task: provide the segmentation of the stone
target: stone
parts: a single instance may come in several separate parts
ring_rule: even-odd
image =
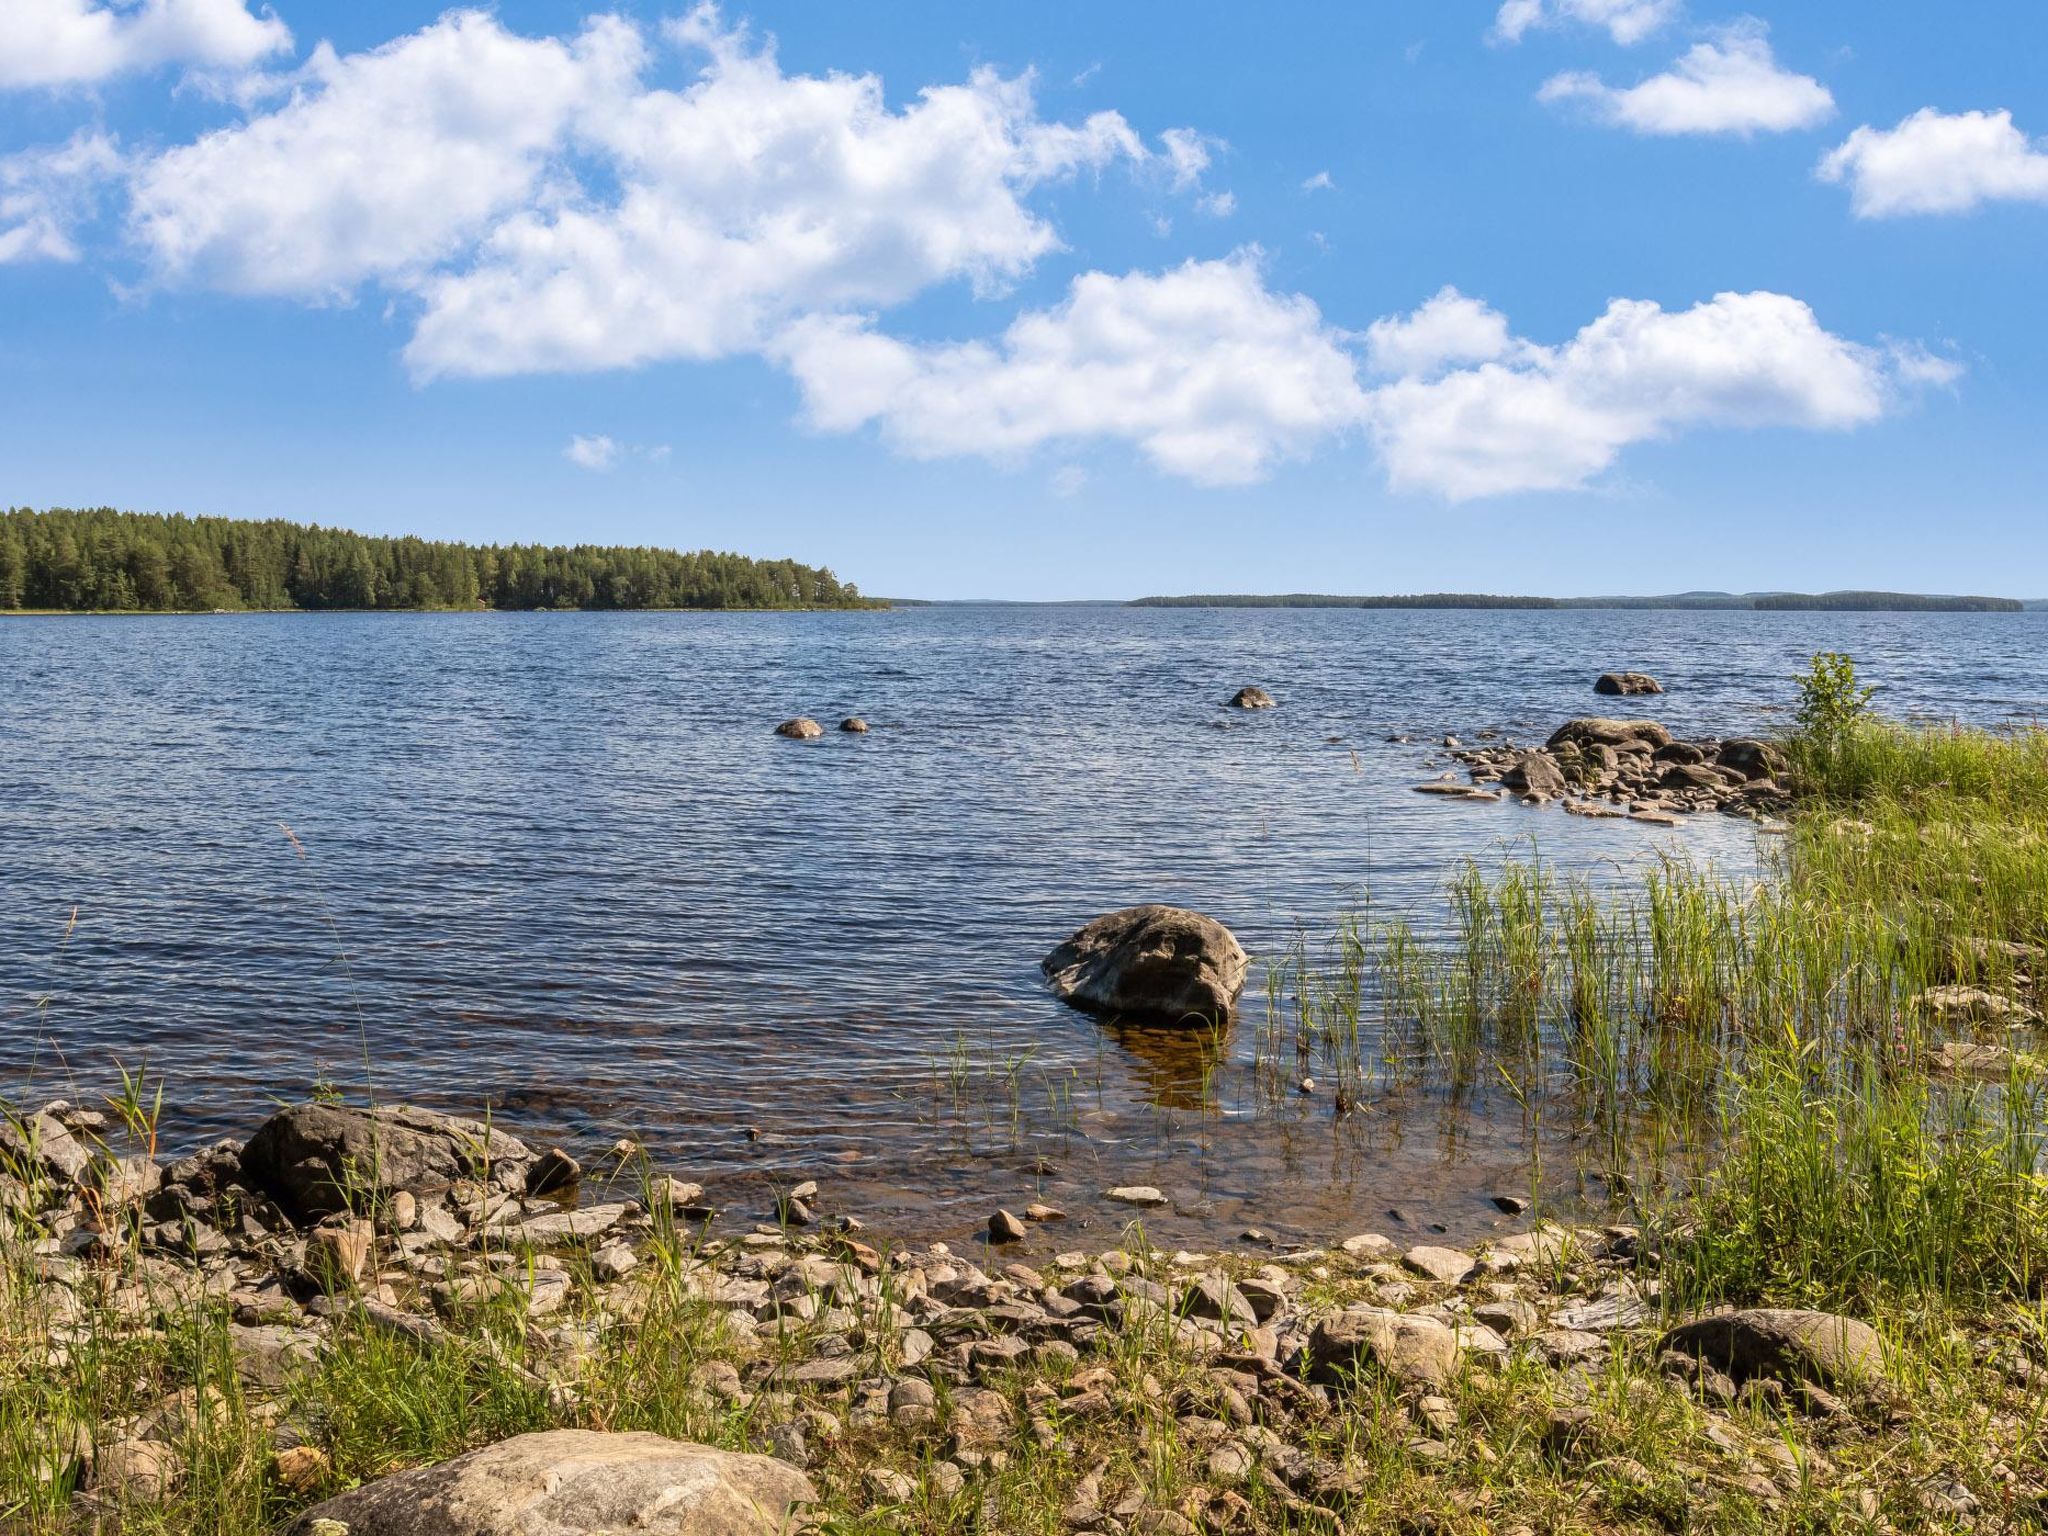
[[[1041,966],[1056,995],[1076,1007],[1112,1014],[1127,1014],[1212,1025],[1228,1016],[1244,983],[1249,958],[1230,930],[1212,918],[1186,909],[1145,904],[1110,913],[1085,925],[1047,956]]]
[[[1996,1027],[2017,1028],[2039,1022],[2039,1014],[2019,1001],[1978,987],[1963,985],[1944,985],[1926,989],[1914,997],[1913,1003],[1916,1008],[1943,1022],[1992,1025]]]
[[[782,722],[775,727],[775,734],[789,739],[806,740],[818,738],[824,734],[823,727],[814,719],[799,716]]]
[[[1518,1336],[1532,1332],[1540,1326],[1541,1319],[1537,1308],[1526,1299],[1511,1297],[1474,1307],[1472,1315],[1476,1323],[1489,1327],[1502,1336]]]
[[[278,1483],[289,1492],[303,1497],[317,1488],[331,1473],[331,1465],[325,1453],[316,1447],[308,1445],[295,1445],[277,1450],[272,1463],[272,1473]]]
[[[1239,1328],[1255,1327],[1261,1319],[1250,1301],[1228,1277],[1219,1271],[1213,1271],[1198,1278],[1182,1294],[1180,1309],[1183,1315],[1217,1321]]]
[[[849,716],[841,721],[838,728],[842,733],[853,734],[867,734],[870,728],[866,720],[857,716]]]
[[[1462,1283],[1472,1272],[1476,1265],[1475,1257],[1460,1250],[1434,1246],[1424,1245],[1409,1249],[1401,1261],[1411,1272],[1441,1284],[1456,1285]]]
[[[1164,1206],[1168,1203],[1167,1198],[1159,1189],[1149,1186],[1120,1186],[1103,1191],[1103,1198],[1115,1203],[1146,1207]]]
[[[1532,751],[1523,754],[1502,774],[1500,782],[1507,788],[1518,792],[1555,797],[1563,794],[1566,788],[1566,779],[1556,760],[1546,752]]]
[[[1568,742],[1582,749],[1601,746],[1649,751],[1668,745],[1672,739],[1669,731],[1659,723],[1645,720],[1622,720],[1604,717],[1582,717],[1568,721],[1553,733],[1545,745],[1554,751]]]
[[[137,1438],[115,1440],[96,1449],[92,1459],[92,1486],[98,1491],[115,1494],[119,1499],[147,1503],[162,1499],[173,1487],[181,1470],[181,1457],[176,1447],[159,1441]]]
[[[238,1375],[248,1384],[270,1390],[282,1388],[292,1375],[307,1368],[317,1360],[321,1341],[319,1335],[305,1329],[270,1324],[248,1327],[238,1324],[229,1324],[229,1339]]]
[[[621,1243],[614,1243],[600,1249],[591,1256],[591,1270],[594,1277],[603,1284],[617,1282],[639,1265],[639,1259],[631,1248]]]
[[[1886,1377],[1883,1340],[1870,1325],[1845,1316],[1809,1310],[1760,1308],[1706,1316],[1677,1325],[1664,1336],[1658,1349],[1691,1356],[1727,1373],[1739,1384],[1760,1377],[1790,1383],[1807,1382],[1834,1388],[1868,1386]]]
[[[1398,1247],[1389,1239],[1379,1233],[1361,1233],[1342,1240],[1338,1246],[1342,1252],[1352,1257],[1376,1261],[1390,1260],[1398,1254]]]
[[[1032,1202],[1025,1207],[1024,1215],[1026,1220],[1037,1223],[1065,1220],[1065,1212],[1059,1208],[1040,1202]]]
[[[987,1225],[989,1240],[994,1243],[1010,1243],[1023,1240],[1027,1234],[1024,1223],[1010,1211],[998,1209],[989,1219]]]
[[[352,1536],[628,1536],[784,1536],[801,1508],[816,1502],[816,1490],[802,1471],[769,1457],[725,1452],[648,1433],[611,1433],[569,1429],[516,1436],[440,1464],[387,1477],[317,1505],[288,1527],[291,1536],[314,1536],[317,1521],[337,1522]]]
[[[1645,673],[1634,671],[1604,673],[1595,680],[1594,689],[1596,694],[1610,696],[1631,696],[1660,694],[1666,691],[1655,678]]]
[[[627,1215],[628,1207],[622,1203],[607,1203],[532,1216],[504,1229],[505,1236],[538,1246],[588,1239],[606,1233]]]
[[[1715,760],[1718,765],[1738,773],[1746,780],[1756,781],[1776,778],[1789,768],[1789,762],[1781,750],[1767,742],[1749,738],[1736,738],[1722,742]]]
[[[322,1290],[330,1293],[352,1289],[361,1281],[374,1249],[375,1227],[366,1217],[331,1218],[307,1235],[304,1267],[307,1273]]]
[[[1320,1320],[1311,1331],[1305,1350],[1311,1379],[1326,1384],[1341,1384],[1352,1370],[1371,1368],[1409,1386],[1443,1387],[1455,1376],[1460,1353],[1453,1330],[1431,1318],[1364,1306],[1353,1306]]]
[[[401,1189],[418,1196],[444,1192],[460,1181],[477,1180],[503,1191],[521,1190],[534,1154],[520,1141],[483,1123],[402,1105],[368,1109],[311,1101],[282,1110],[266,1121],[243,1149],[240,1161],[245,1178],[298,1218],[316,1217],[349,1209],[373,1210]]]
[[[1256,686],[1247,686],[1240,689],[1229,701],[1229,707],[1248,710],[1276,708],[1277,702],[1273,696],[1264,689]]]
[[[527,1194],[535,1196],[553,1193],[577,1184],[582,1176],[582,1167],[575,1158],[559,1147],[551,1147],[540,1155],[528,1171],[525,1186]]]
[[[899,1425],[910,1425],[934,1421],[937,1414],[937,1401],[935,1391],[928,1382],[915,1378],[904,1378],[891,1385],[888,1397],[888,1413],[891,1421]]]

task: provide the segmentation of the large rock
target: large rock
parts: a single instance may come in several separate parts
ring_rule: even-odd
[[[1707,1316],[1681,1324],[1666,1334],[1659,1348],[1705,1360],[1739,1382],[1758,1377],[1850,1387],[1875,1383],[1886,1374],[1882,1339],[1871,1326],[1853,1318],[1810,1310],[1760,1308]]]
[[[1558,762],[1546,752],[1532,751],[1523,754],[1503,772],[1500,782],[1507,788],[1521,793],[1549,797],[1561,796],[1566,788],[1566,778]]]
[[[1735,738],[1722,743],[1716,758],[1718,764],[1741,774],[1745,780],[1756,780],[1776,777],[1784,772],[1789,765],[1785,755],[1771,743],[1749,738]]]
[[[1276,707],[1277,702],[1269,692],[1259,686],[1247,686],[1240,689],[1229,701],[1229,706],[1242,709],[1268,709]]]
[[[1611,696],[1628,696],[1661,694],[1665,690],[1654,677],[1640,672],[1626,671],[1601,674],[1593,686],[1596,694]]]
[[[1206,1022],[1218,1021],[1231,1010],[1244,982],[1249,957],[1225,926],[1201,913],[1163,905],[1144,905],[1112,912],[1085,925],[1044,959],[1041,966],[1057,996],[1078,1007],[1109,1013]]]
[[[823,727],[815,720],[808,717],[796,717],[779,723],[775,728],[775,734],[787,738],[805,740],[819,738],[824,734]]]
[[[1328,1384],[1340,1384],[1350,1375],[1361,1370],[1375,1370],[1409,1386],[1442,1387],[1456,1374],[1460,1353],[1454,1330],[1433,1319],[1369,1306],[1353,1306],[1326,1317],[1314,1326],[1306,1346],[1310,1378]]]
[[[1617,749],[1628,749],[1639,745],[1653,751],[1669,744],[1672,739],[1669,731],[1658,722],[1643,720],[1621,720],[1603,717],[1582,717],[1567,722],[1555,731],[1545,745],[1553,749],[1568,743],[1584,748],[1591,746],[1605,746]]]
[[[351,1536],[780,1536],[796,1528],[799,1507],[816,1501],[816,1490],[801,1471],[770,1457],[725,1452],[652,1434],[561,1430],[514,1437],[432,1467],[396,1474],[316,1505],[289,1528],[292,1536],[329,1536],[334,1521]]]
[[[241,1152],[244,1177],[298,1218],[315,1217],[349,1209],[374,1210],[400,1190],[419,1196],[443,1192],[458,1181],[479,1180],[508,1192],[521,1192],[536,1155],[521,1141],[482,1123],[403,1105],[367,1109],[315,1101],[287,1108],[263,1124]]]

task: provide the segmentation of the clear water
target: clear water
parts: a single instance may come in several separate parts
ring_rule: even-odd
[[[1454,1112],[1425,1097],[1338,1119],[1323,1098],[1256,1104],[1247,1073],[1256,1028],[1242,1021],[1219,1057],[1186,1035],[1111,1030],[1048,999],[1035,968],[1044,951],[1098,912],[1147,899],[1193,905],[1225,920],[1257,956],[1327,930],[1365,897],[1433,923],[1453,863],[1536,847],[1560,868],[1623,869],[1674,843],[1735,869],[1758,857],[1748,823],[1707,815],[1676,832],[1507,805],[1445,803],[1408,788],[1449,768],[1435,742],[1488,729],[1536,740],[1573,713],[1650,713],[1683,733],[1767,730],[1791,701],[1790,676],[1819,648],[1852,651],[1891,711],[1989,722],[2048,714],[2048,616],[1328,611],[961,607],[827,615],[343,615],[0,621],[0,1091],[15,1101],[103,1091],[118,1061],[162,1078],[171,1145],[253,1128],[269,1106],[321,1084],[496,1114],[518,1131],[591,1151],[629,1134],[747,1218],[781,1178],[820,1177],[826,1204],[893,1230],[965,1234],[995,1206],[1043,1196],[1098,1227],[1121,1218],[1094,1198],[1109,1183],[1152,1182],[1176,1198],[1148,1227],[1193,1242],[1246,1226],[1313,1238],[1402,1218],[1464,1232],[1493,1218],[1487,1192],[1527,1186],[1520,1112],[1480,1094]],[[873,733],[793,743],[771,728],[795,713],[867,716]],[[1657,700],[1595,700],[1590,679],[1621,666],[1653,671],[1671,691]],[[1245,682],[1269,687],[1282,707],[1251,715],[1220,707]]]

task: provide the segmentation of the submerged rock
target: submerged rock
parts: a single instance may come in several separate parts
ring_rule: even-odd
[[[802,1471],[770,1457],[726,1452],[653,1434],[560,1430],[513,1437],[435,1466],[396,1474],[316,1505],[289,1528],[293,1536],[309,1536],[337,1524],[353,1536],[613,1536],[630,1531],[653,1536],[783,1536],[798,1508],[816,1501],[816,1490]]]
[[[818,738],[824,734],[822,726],[816,721],[808,717],[798,717],[783,721],[775,727],[775,734],[790,739],[806,740]]]
[[[1277,707],[1277,702],[1271,694],[1262,688],[1255,686],[1246,686],[1238,691],[1228,702],[1230,707],[1242,709],[1268,709]]]
[[[1249,958],[1228,928],[1204,914],[1161,904],[1122,909],[1091,921],[1045,957],[1041,967],[1056,994],[1074,1006],[1106,1013],[1154,1017],[1171,1021],[1216,1022],[1229,1013],[1243,985]]]
[[[849,716],[841,721],[838,728],[842,733],[857,734],[866,734],[869,730],[869,726],[866,720],[857,716]]]
[[[1628,696],[1661,694],[1665,691],[1657,679],[1645,673],[1633,671],[1603,673],[1596,681],[1594,687],[1596,694],[1612,696]]]

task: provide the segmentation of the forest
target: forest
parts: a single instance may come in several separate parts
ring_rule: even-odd
[[[475,545],[410,537],[373,536],[276,519],[256,521],[114,510],[0,510],[0,610],[104,611],[319,610],[757,609],[874,607],[827,569],[730,553],[616,546]]]

